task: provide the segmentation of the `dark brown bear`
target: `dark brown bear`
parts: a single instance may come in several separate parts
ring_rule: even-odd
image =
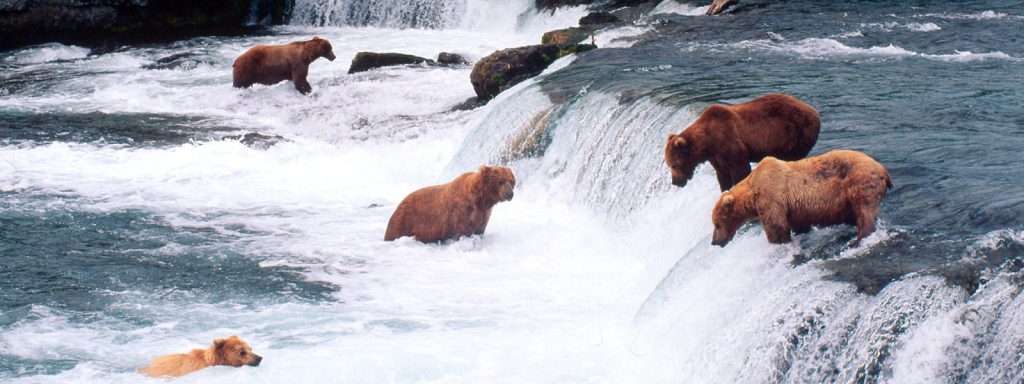
[[[835,150],[822,155],[793,162],[785,162],[772,157],[764,158],[748,177],[721,195],[713,210],[712,219],[714,226],[713,245],[725,246],[744,223],[760,219],[769,243],[785,243],[791,241],[790,230],[800,233],[808,231],[814,226],[845,224],[856,225],[858,232],[854,245],[873,232],[881,201],[892,184],[887,170],[875,160],[859,151]]]
[[[307,80],[308,66],[321,56],[333,62],[335,58],[330,41],[317,37],[310,40],[275,46],[257,46],[249,50],[237,58],[233,65],[233,86],[239,88],[247,88],[257,83],[267,85],[273,85],[285,80],[291,80],[298,91],[303,94],[308,94],[313,89]]]
[[[713,105],[705,109],[695,122],[678,135],[670,132],[665,149],[665,161],[671,171],[672,183],[682,188],[691,177],[698,164],[709,161],[715,170],[722,191],[727,190],[744,178],[750,173],[750,163],[759,161],[767,156],[789,161],[802,159],[808,154],[816,142],[820,126],[820,118],[818,112],[808,104],[784,94],[770,94],[748,102],[731,106]]]
[[[391,241],[404,236],[413,236],[416,240],[427,243],[436,242],[478,234],[483,234],[488,223],[492,208],[498,202],[512,200],[515,178],[510,168],[504,167],[481,166],[478,171],[462,174],[449,183],[420,189],[407,196],[398,206],[391,217],[384,237],[385,241]]]

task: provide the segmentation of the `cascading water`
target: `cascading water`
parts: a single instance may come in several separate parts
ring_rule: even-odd
[[[507,382],[511,383],[838,382],[1020,382],[1024,352],[1024,298],[1021,281],[1024,250],[1019,119],[1012,107],[1022,99],[1024,46],[992,35],[1013,35],[1024,8],[934,4],[923,7],[777,2],[718,17],[703,17],[699,5],[666,0],[635,24],[596,31],[600,49],[560,59],[537,78],[521,83],[476,110],[455,108],[473,96],[468,67],[405,66],[346,76],[347,64],[358,50],[391,51],[427,56],[453,50],[478,58],[501,48],[537,43],[542,31],[573,25],[585,11],[582,7],[538,14],[528,2],[465,1],[296,1],[293,22],[264,36],[198,38],[163,46],[126,47],[106,54],[54,43],[0,54],[0,256],[0,381],[20,383],[134,383],[144,379],[134,371],[158,355],[203,347],[213,339],[238,333],[266,358],[260,367],[206,369],[175,382]],[[896,186],[883,203],[879,230],[857,248],[848,249],[850,227],[817,228],[786,245],[769,245],[759,225],[747,225],[726,248],[710,246],[710,211],[719,193],[712,168],[704,165],[685,188],[672,187],[662,157],[666,133],[686,128],[709,103],[743,101],[768,92],[787,92],[807,101],[822,112],[823,130],[814,154],[841,147],[865,151],[888,166]],[[518,176],[515,200],[496,206],[485,235],[439,245],[381,241],[391,210],[408,193],[483,164],[509,164]],[[307,39],[314,34],[331,40],[339,59],[310,66],[311,95],[298,95],[289,83],[238,90],[230,87],[231,61],[250,46]],[[235,137],[252,131],[287,139],[265,147],[249,147]],[[153,69],[150,64],[178,54],[191,60],[189,67]]]

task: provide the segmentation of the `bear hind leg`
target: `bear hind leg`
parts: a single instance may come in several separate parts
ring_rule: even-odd
[[[857,236],[851,246],[855,246],[859,245],[860,241],[874,232],[876,226],[876,222],[880,204],[877,200],[872,202],[867,202],[857,205],[854,212],[855,216],[857,231]]]

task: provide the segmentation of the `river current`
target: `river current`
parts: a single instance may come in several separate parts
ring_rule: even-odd
[[[159,355],[206,347],[214,339],[239,334],[265,359],[259,367],[205,369],[175,382],[444,383],[1022,382],[1024,372],[1024,171],[1024,6],[1017,2],[744,1],[720,17],[703,16],[706,5],[665,0],[631,24],[600,30],[593,37],[600,49],[562,58],[540,76],[509,89],[484,106],[471,108],[470,66],[403,66],[347,75],[348,64],[358,51],[399,52],[429,57],[452,51],[476,60],[498,49],[538,43],[542,32],[574,25],[587,11],[581,7],[539,12],[527,1],[409,1],[299,0],[291,24],[246,37],[201,37],[174,42],[99,49],[50,43],[0,53],[0,381],[16,383],[133,383],[148,380],[135,371]],[[712,169],[702,165],[686,188],[673,187],[662,159],[665,136],[690,124],[711,103],[738,103],[769,92],[789,93],[818,108],[822,131],[812,154],[843,148],[864,151],[888,167],[895,185],[881,205],[879,230],[857,248],[846,247],[855,233],[851,227],[818,228],[786,245],[769,245],[759,224],[749,225],[724,249],[710,246],[710,213],[719,191]],[[405,195],[483,164],[510,165],[519,179],[514,201],[496,205],[485,235],[437,245],[381,241],[390,213]],[[242,90],[231,88],[231,63],[250,46],[304,40],[314,36],[330,39],[338,58],[310,65],[311,95],[299,95],[289,82]],[[237,137],[250,133],[284,137],[280,142],[248,145]]]

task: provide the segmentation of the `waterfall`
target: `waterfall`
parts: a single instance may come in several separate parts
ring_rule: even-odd
[[[1024,296],[1013,268],[988,271],[981,287],[972,293],[935,275],[914,272],[896,279],[874,294],[860,292],[855,285],[829,277],[835,271],[823,260],[797,261],[797,253],[822,252],[807,244],[822,240],[811,238],[780,246],[766,244],[759,225],[747,226],[727,248],[710,247],[710,210],[719,193],[712,169],[702,165],[686,188],[671,187],[661,153],[668,130],[678,131],[693,122],[706,104],[619,95],[585,89],[557,103],[542,90],[545,74],[506,91],[484,108],[490,109],[469,134],[442,178],[470,169],[477,164],[505,164],[514,167],[525,191],[541,191],[602,214],[647,262],[647,295],[636,311],[633,322],[638,330],[630,350],[637,355],[670,353],[684,382],[941,382],[951,377],[965,382],[1003,382],[1016,380],[1023,349],[1019,330],[1024,313]],[[998,232],[980,237],[968,253],[1003,252],[1021,247],[1019,232]],[[820,258],[854,258],[868,250],[860,249]],[[883,238],[895,230],[884,226],[874,237]],[[841,229],[821,229],[824,237]],[[556,63],[555,70],[568,63]]]
[[[575,24],[578,19],[586,14],[585,7],[565,7],[552,12],[542,12],[534,8],[533,0],[455,0],[451,1],[437,0],[296,0],[291,10],[290,24],[313,26],[367,26],[383,28],[452,29],[526,33],[535,35],[539,43],[539,36],[547,31]]]

